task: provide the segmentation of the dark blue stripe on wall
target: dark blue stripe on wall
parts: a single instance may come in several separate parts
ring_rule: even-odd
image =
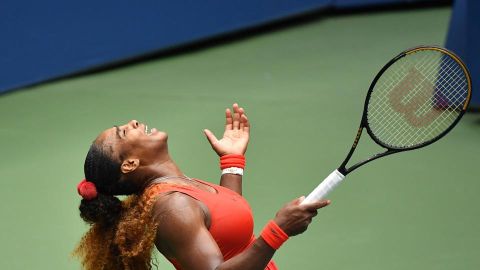
[[[405,0],[401,1],[397,0],[333,0],[333,5],[338,8],[343,8],[360,7],[378,5],[389,4],[404,3],[425,2],[425,0]]]
[[[1,0],[0,8],[0,93],[6,91],[127,59],[241,29],[265,23],[285,17],[331,6],[349,6],[363,4],[402,2],[412,2],[407,0],[288,0],[257,0],[167,1],[153,0],[131,1],[126,0],[108,1],[104,0],[64,1],[57,0],[35,1]]]

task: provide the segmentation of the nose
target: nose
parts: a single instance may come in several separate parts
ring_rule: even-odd
[[[133,128],[138,128],[139,126],[139,122],[136,120],[132,120],[127,124],[129,125]]]

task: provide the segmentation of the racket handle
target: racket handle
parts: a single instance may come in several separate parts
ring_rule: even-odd
[[[310,203],[316,201],[318,201],[325,198],[342,180],[346,177],[337,170],[335,170],[316,187],[301,203],[302,204]]]

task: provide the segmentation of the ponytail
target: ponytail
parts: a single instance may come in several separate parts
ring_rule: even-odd
[[[151,217],[151,209],[155,200],[154,195],[144,196],[133,182],[121,178],[120,161],[112,157],[108,145],[94,143],[90,148],[85,160],[84,171],[86,179],[81,182],[77,187],[78,192],[82,197],[79,209],[81,218],[91,226],[73,252],[73,255],[79,258],[84,270],[147,270],[151,269],[151,254],[154,247],[154,241],[156,233],[156,225]],[[126,200],[122,201],[114,195],[131,195]]]
[[[97,223],[105,227],[115,226],[119,219],[121,215],[122,211],[122,204],[120,200],[116,197],[111,195],[106,195],[99,193],[96,198],[90,199],[82,199],[79,208],[81,217],[86,223],[93,224]]]

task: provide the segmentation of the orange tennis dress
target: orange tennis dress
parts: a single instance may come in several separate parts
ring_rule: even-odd
[[[216,192],[210,192],[198,189],[192,186],[184,186],[174,185],[163,188],[160,192],[180,192],[189,196],[205,204],[208,208],[211,219],[211,224],[209,231],[216,242],[222,254],[225,261],[240,253],[249,247],[255,240],[253,229],[254,225],[252,212],[248,203],[242,196],[227,188],[197,179],[192,180],[197,181],[213,188]],[[272,259],[264,270],[279,270],[273,260]],[[174,265],[177,270],[182,270],[179,264],[173,259],[168,260]]]

